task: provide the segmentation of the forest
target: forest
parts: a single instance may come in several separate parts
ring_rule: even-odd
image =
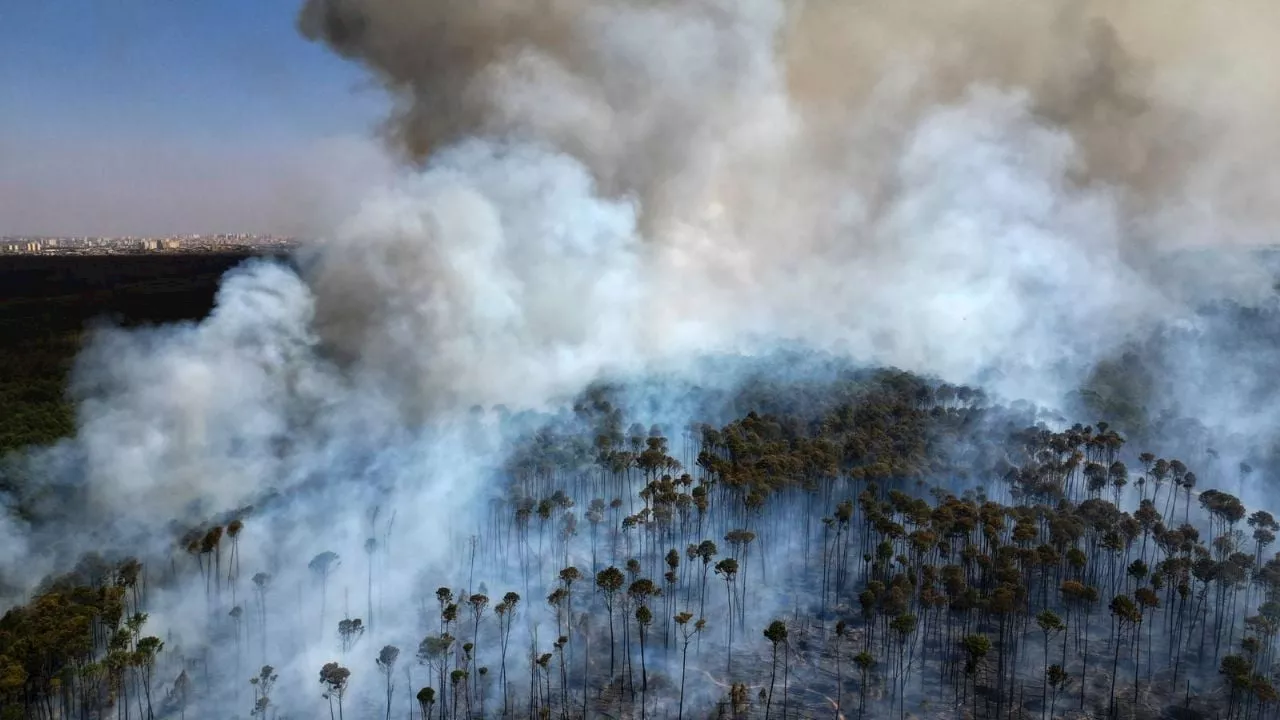
[[[73,411],[66,399],[67,379],[86,328],[109,319],[128,326],[198,319],[209,311],[220,275],[246,258],[243,253],[192,254],[163,254],[62,256],[0,255],[0,393],[0,454],[29,445],[52,443],[74,431]]]
[[[369,504],[363,544],[289,558],[245,543],[270,544],[277,511],[323,491],[323,483],[264,493],[254,503],[192,525],[171,524],[164,552],[146,555],[122,546],[92,553],[0,618],[0,718],[384,718],[809,718],[952,717],[1267,718],[1277,711],[1272,665],[1280,616],[1280,560],[1272,550],[1280,522],[1218,487],[1238,487],[1254,470],[1245,462],[1223,474],[1212,447],[1188,448],[1182,459],[1147,453],[1105,422],[1072,425],[1024,404],[998,406],[981,391],[891,369],[862,369],[797,353],[754,363],[730,391],[673,379],[594,385],[556,413],[473,408],[468,446],[503,461],[487,467],[487,502],[473,525],[450,529],[447,568],[400,566],[415,554],[398,547],[417,509]],[[502,428],[496,437],[479,430],[488,421]]]
[[[236,189],[286,226],[320,233],[281,262],[210,256],[0,259],[0,720],[650,720],[1084,720],[1268,720],[1280,713],[1275,654],[1280,622],[1280,506],[1270,503],[1280,467],[1280,255],[1252,250],[1275,242],[1276,84],[1255,82],[1275,46],[1276,3],[935,2],[294,0],[295,30],[358,75],[330,75],[315,57],[262,64],[255,49],[283,51],[266,12],[211,18],[139,11],[120,26],[154,52],[157,31],[202,50],[198,58],[172,54],[158,69],[186,80],[225,49],[226,67],[167,99],[204,103],[241,82],[271,102],[214,102],[245,117],[204,131],[167,112],[178,154],[138,153],[205,180],[241,177],[199,168],[260,148],[273,160]],[[307,110],[331,80],[357,95]],[[109,116],[125,94],[96,92]]]

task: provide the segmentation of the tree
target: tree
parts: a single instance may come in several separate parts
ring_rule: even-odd
[[[701,560],[702,566],[701,586],[699,606],[699,616],[705,616],[706,587],[708,575],[713,559],[719,553],[715,541],[705,540],[695,546],[691,544],[688,549],[688,553],[690,560],[697,558]]]
[[[338,633],[340,638],[341,648],[344,655],[348,652],[364,633],[365,628],[360,618],[341,620],[338,625]]]
[[[271,702],[270,694],[278,677],[271,665],[264,665],[260,670],[258,676],[251,678],[249,682],[253,686],[255,695],[255,704],[251,716],[266,718]],[[184,672],[182,677],[186,677]]]
[[[1230,692],[1226,717],[1231,718],[1234,710],[1239,701],[1239,696],[1250,687],[1253,668],[1252,663],[1247,659],[1238,655],[1228,655],[1222,658],[1219,671],[1226,678]]]
[[[726,584],[726,594],[728,609],[728,617],[732,620],[728,623],[727,660],[727,674],[732,674],[732,648],[733,630],[734,604],[733,589],[738,571],[738,562],[732,558],[725,558],[715,564],[715,572],[723,578]]]
[[[454,642],[454,638],[446,632],[440,635],[428,636],[421,641],[417,653],[417,658],[420,664],[425,665],[437,672],[437,679],[441,688],[445,688],[445,677],[448,664],[448,658]],[[444,714],[447,703],[447,695],[441,707],[441,715]]]
[[[240,569],[240,556],[238,548],[239,538],[244,526],[242,519],[236,518],[227,525],[226,532],[227,536],[231,538],[232,547],[228,565],[228,583],[232,590],[232,603],[236,603],[236,592]]]
[[[321,601],[320,624],[323,634],[324,620],[327,602],[327,581],[330,574],[340,561],[338,555],[332,552],[326,551],[316,555],[310,562],[308,566],[319,582],[321,587]]]
[[[251,578],[254,586],[258,609],[260,642],[262,655],[265,659],[267,643],[267,595],[271,582],[271,576],[263,572],[258,572]]]
[[[391,645],[386,645],[380,651],[376,661],[379,669],[384,676],[385,684],[386,708],[385,719],[389,720],[394,689],[393,673],[400,654],[399,648]]]
[[[974,679],[975,690],[974,694],[976,715],[977,694],[976,689],[976,677],[978,670],[990,651],[991,647],[990,640],[984,635],[976,634],[964,637],[960,642],[966,657],[964,668],[965,675]]]
[[[702,632],[706,624],[705,619],[700,618],[690,627],[688,623],[693,618],[693,614],[688,611],[677,614],[673,618],[679,629],[681,636],[682,644],[680,698],[678,708],[678,720],[683,720],[684,694],[685,680],[687,664],[687,654],[689,645],[694,636]]]
[[[1044,635],[1044,662],[1045,684],[1042,693],[1042,707],[1047,707],[1047,694],[1050,683],[1049,664],[1049,647],[1051,635],[1064,631],[1065,625],[1057,614],[1049,610],[1043,610],[1035,616],[1037,624]]]
[[[1133,593],[1137,606],[1137,618],[1134,633],[1135,659],[1135,677],[1134,688],[1135,704],[1137,703],[1139,679],[1138,664],[1140,660],[1141,644],[1141,629],[1143,621],[1143,616],[1146,611],[1159,607],[1160,603],[1159,598],[1154,589],[1150,587],[1140,587]],[[1148,632],[1149,639],[1154,630],[1154,626]],[[1150,665],[1153,659],[1148,662],[1148,671],[1150,674]]]
[[[474,619],[472,641],[473,645],[478,643],[480,622],[485,610],[489,603],[489,599],[486,595],[477,593],[471,595],[468,599],[468,603],[471,608]],[[477,675],[476,682],[476,692],[479,692],[479,675]],[[473,653],[478,654],[478,648]]]
[[[1070,677],[1060,665],[1054,664],[1047,669],[1046,674],[1046,683],[1051,689],[1051,699],[1049,707],[1049,717],[1056,717],[1056,702],[1060,691],[1066,687],[1070,681]]]
[[[213,563],[206,564],[207,569],[206,578],[206,595],[209,590],[208,582],[211,578],[214,582],[214,590],[220,594],[221,582],[220,557],[221,541],[224,535],[224,527],[215,525],[208,530],[201,541],[200,554],[206,556],[212,554],[214,558]]]
[[[1114,654],[1109,714],[1115,715],[1115,688],[1118,671],[1118,664],[1121,638],[1125,627],[1139,622],[1140,618],[1139,611],[1130,598],[1125,595],[1116,595],[1108,605],[1115,623],[1116,629],[1113,635]]]
[[[435,702],[435,690],[430,687],[423,687],[417,692],[416,696],[423,719],[429,718]]]
[[[456,667],[450,674],[450,682],[453,689],[453,695],[452,718],[456,720],[457,716],[458,704],[459,686],[464,684],[468,676],[468,671]]]
[[[642,680],[641,718],[645,718],[645,710],[647,703],[647,671],[645,654],[646,650],[645,641],[646,630],[652,621],[652,613],[646,605],[642,604],[636,608],[635,618],[638,626],[641,650]]]
[[[834,629],[835,640],[833,642],[833,653],[835,657],[837,676],[836,696],[835,700],[836,704],[836,716],[839,717],[842,713],[842,700],[844,692],[841,657],[842,657],[842,651],[841,644],[846,636],[847,624],[844,620],[838,620]]]
[[[1081,657],[1082,663],[1079,706],[1083,710],[1085,703],[1085,693],[1087,682],[1089,625],[1090,614],[1094,603],[1100,598],[1097,589],[1091,585],[1087,586],[1077,581],[1067,581],[1062,583],[1061,590],[1064,599],[1067,603],[1068,607],[1079,606],[1083,615],[1083,631],[1081,635],[1084,641]]]
[[[148,719],[153,720],[154,716],[151,697],[152,679],[157,654],[163,649],[164,644],[158,637],[148,636],[137,640],[134,663],[143,671],[145,699],[146,697]]]
[[[372,595],[373,573],[375,555],[378,547],[378,543],[376,537],[370,537],[365,540],[364,549],[366,554],[367,570],[367,610],[366,614],[369,619],[369,625],[372,626],[373,622],[373,606]],[[376,518],[376,509],[374,515]]]
[[[776,663],[779,644],[785,644],[788,633],[785,623],[775,619],[764,631],[764,637],[771,642],[772,653],[770,683],[766,705],[765,718],[769,718],[776,677]],[[785,707],[783,713],[785,717]]]
[[[499,618],[499,627],[501,638],[501,657],[500,680],[502,686],[503,700],[503,715],[506,715],[508,701],[506,659],[509,643],[511,626],[516,610],[521,598],[516,592],[509,592],[504,595],[503,601],[495,607],[495,612]]]
[[[573,584],[582,578],[582,573],[575,567],[569,566],[564,568],[559,572],[558,577],[562,586],[567,620],[565,633],[568,638],[572,639],[572,621],[574,617],[572,607],[572,590]],[[562,652],[562,684],[566,685],[567,674],[564,667],[565,662],[572,663],[572,655],[573,645],[568,643],[568,656],[567,660]],[[567,687],[565,691],[567,705]]]
[[[864,716],[865,708],[868,674],[875,664],[874,658],[867,651],[863,651],[854,657],[854,664],[859,670],[860,674],[859,697],[859,719]]]
[[[613,620],[615,601],[617,594],[622,588],[625,582],[625,575],[616,567],[611,566],[598,572],[596,576],[596,584],[603,597],[609,622],[610,642],[610,678],[615,677],[615,652],[616,646]]]
[[[179,708],[181,720],[185,720],[185,712],[190,701],[191,683],[190,679],[184,669],[175,680],[174,685],[173,693]],[[257,698],[255,695],[255,706],[254,710],[250,712],[250,716],[259,716],[264,713],[258,709]],[[257,679],[256,677],[249,682],[255,683]],[[13,678],[18,679],[25,680],[25,672],[22,678]],[[4,676],[10,677],[7,671]]]
[[[329,701],[331,720],[333,716],[333,700],[337,699],[339,719],[343,718],[343,701],[350,676],[350,671],[335,662],[325,663],[320,672],[320,681],[324,688],[323,697]]]
[[[647,672],[644,666],[645,655],[644,650],[645,636],[644,632],[652,618],[652,614],[647,605],[650,600],[661,595],[661,590],[653,581],[647,578],[637,578],[628,587],[627,596],[636,606],[636,618],[640,633],[642,668],[642,692],[647,691]],[[647,618],[644,622],[640,621],[642,615],[639,611],[642,607],[646,609],[642,616]],[[634,679],[632,679],[632,691],[634,695]]]

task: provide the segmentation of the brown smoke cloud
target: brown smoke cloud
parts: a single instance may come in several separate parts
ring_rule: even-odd
[[[918,0],[307,0],[299,19],[301,31],[369,69],[395,99],[384,136],[410,165],[464,179],[485,198],[477,225],[431,193],[365,213],[322,253],[328,261],[312,278],[322,336],[346,355],[398,345],[395,338],[369,336],[370,319],[414,307],[411,336],[457,350],[423,359],[412,344],[380,361],[386,372],[441,373],[443,355],[469,371],[491,338],[515,339],[498,356],[540,348],[595,348],[597,326],[617,326],[630,343],[613,356],[664,354],[796,340],[970,382],[1000,365],[1014,392],[1041,392],[1044,371],[1064,383],[1141,328],[1185,310],[1190,279],[1209,278],[1242,297],[1270,290],[1270,279],[1248,263],[1225,256],[1208,265],[1171,265],[1162,258],[1187,247],[1241,247],[1270,242],[1280,181],[1280,133],[1270,122],[1280,108],[1280,86],[1261,81],[1278,58],[1270,28],[1280,27],[1280,6],[1259,0],[1213,5],[1180,0]],[[635,208],[634,239],[612,223],[588,263],[547,237],[565,226],[589,236],[597,200]],[[584,278],[624,275],[635,296],[596,304],[547,294],[565,272]],[[556,186],[582,189],[581,203],[548,204],[537,197]],[[509,148],[471,154],[450,150],[476,142]],[[350,288],[381,287],[372,309]],[[557,159],[568,157],[587,170],[589,187]],[[476,335],[477,322],[494,322],[496,329]]]
[[[647,227],[686,197],[707,145],[774,126],[761,145],[732,146],[717,182],[727,184],[767,162],[777,191],[816,177],[831,183],[830,165],[858,155],[860,190],[869,197],[894,192],[887,171],[902,148],[893,141],[932,107],[958,101],[975,83],[1026,91],[1036,118],[1069,134],[1078,147],[1075,180],[1122,187],[1134,243],[1251,242],[1272,213],[1280,138],[1271,121],[1280,107],[1280,88],[1265,78],[1278,61],[1274,29],[1280,26],[1280,6],[1261,0],[1216,4],[1177,0],[927,0],[905,3],[877,0],[543,0],[429,0],[309,0],[301,16],[302,31],[372,69],[399,102],[386,134],[410,159],[420,162],[441,146],[475,134],[525,137],[549,144],[586,162],[606,192],[640,197]],[[1177,232],[1204,218],[1208,205],[1234,222],[1213,224],[1214,238]],[[777,128],[785,119],[792,134],[780,149]],[[839,182],[851,180],[842,166]]]

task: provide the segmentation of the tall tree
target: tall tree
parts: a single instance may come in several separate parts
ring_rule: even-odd
[[[385,720],[390,720],[391,706],[394,690],[394,682],[393,675],[400,653],[399,648],[391,645],[385,645],[380,651],[376,661],[379,669],[384,676],[386,704]]]
[[[343,699],[347,689],[350,676],[350,671],[335,662],[325,663],[320,672],[320,682],[324,688],[323,698],[329,701],[331,720],[333,716],[333,700],[337,700],[339,720],[343,719]]]
[[[330,575],[340,562],[338,555],[328,550],[317,555],[309,562],[308,567],[320,584],[322,604],[320,614],[321,634],[323,638],[324,619],[327,603],[327,582]]]
[[[692,613],[686,611],[678,614],[673,618],[679,629],[682,642],[680,696],[678,707],[678,720],[683,720],[683,715],[688,648],[694,636],[701,632],[705,628],[706,620],[700,617],[691,627],[688,622],[694,617]]]
[[[638,626],[641,654],[642,677],[641,696],[641,716],[642,720],[645,716],[647,704],[647,692],[648,688],[647,679],[646,652],[646,630],[652,622],[652,614],[647,605],[641,604],[636,609],[635,618]]]
[[[1044,636],[1044,673],[1045,681],[1042,693],[1042,717],[1047,706],[1047,699],[1050,675],[1049,670],[1049,653],[1051,636],[1065,630],[1065,626],[1061,618],[1051,610],[1044,610],[1036,615],[1036,622]]]
[[[772,653],[769,690],[766,702],[766,709],[765,716],[766,720],[770,717],[770,713],[776,678],[778,646],[786,643],[788,633],[785,623],[774,619],[764,631],[764,637],[770,641]]]
[[[615,655],[616,645],[613,621],[616,597],[625,583],[625,576],[617,567],[611,566],[598,572],[596,576],[596,586],[602,595],[608,616],[610,639],[610,681],[615,677]]]

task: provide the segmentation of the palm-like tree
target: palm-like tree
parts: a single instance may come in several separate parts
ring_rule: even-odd
[[[320,615],[320,625],[322,629],[321,633],[323,638],[324,619],[327,605],[327,582],[330,575],[340,562],[339,556],[331,551],[326,551],[318,554],[309,562],[308,567],[320,584],[322,601]]]
[[[764,637],[770,641],[772,652],[770,682],[766,705],[765,719],[769,719],[776,676],[776,666],[778,647],[786,643],[788,633],[785,623],[775,619],[764,631]]]
[[[1049,651],[1051,635],[1065,631],[1065,625],[1060,617],[1051,610],[1044,610],[1036,615],[1036,622],[1044,636],[1044,664],[1045,682],[1042,694],[1042,707],[1047,707],[1047,696],[1050,683],[1049,664]]]
[[[636,608],[635,617],[638,628],[640,641],[642,673],[641,698],[641,718],[644,719],[647,703],[647,677],[646,654],[646,630],[652,622],[653,616],[647,605],[641,604]]]
[[[394,689],[394,682],[393,675],[400,652],[399,648],[391,645],[386,645],[380,651],[376,660],[377,666],[384,676],[386,705],[385,720],[389,720]]]
[[[1116,629],[1113,635],[1114,654],[1109,713],[1113,716],[1116,710],[1115,699],[1115,688],[1118,671],[1118,664],[1121,640],[1125,627],[1135,624],[1140,621],[1140,614],[1132,599],[1122,594],[1114,597],[1108,606],[1114,620]]]
[[[726,584],[726,595],[728,607],[728,616],[731,620],[728,624],[727,659],[727,674],[732,674],[732,649],[733,633],[734,603],[733,590],[738,570],[738,562],[732,558],[725,558],[715,564],[715,573],[722,577]]]
[[[331,720],[333,719],[333,700],[337,700],[339,720],[343,718],[343,699],[347,689],[350,676],[350,671],[335,662],[325,663],[320,672],[320,682],[324,688],[323,697],[329,701]]]
[[[687,658],[688,648],[694,636],[700,633],[705,629],[706,623],[705,619],[700,618],[690,627],[689,622],[693,617],[693,613],[685,611],[675,615],[673,619],[679,629],[682,642],[680,698],[678,708],[678,720],[682,720],[683,716],[685,679],[687,666]]]

